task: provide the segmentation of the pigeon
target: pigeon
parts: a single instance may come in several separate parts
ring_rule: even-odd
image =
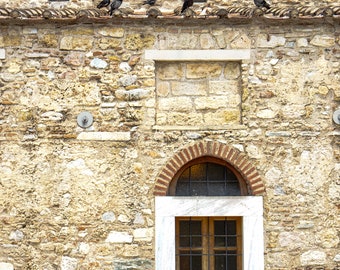
[[[106,7],[110,4],[110,0],[102,0],[97,6],[98,9],[105,7]]]
[[[193,5],[193,0],[184,0],[183,6],[182,7],[181,12],[182,14],[185,10]]]
[[[110,6],[110,9],[109,13],[111,17],[112,15],[114,11],[114,10],[118,9],[121,5],[123,1],[124,0],[113,0]]]
[[[143,2],[143,5],[147,5],[146,4],[150,5],[154,5],[156,2],[156,0],[147,0]]]
[[[264,0],[254,0],[254,2],[256,6],[261,8],[262,7],[266,7],[264,8],[270,9],[270,5]]]

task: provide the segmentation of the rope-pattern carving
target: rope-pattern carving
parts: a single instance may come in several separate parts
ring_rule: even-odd
[[[224,18],[247,17],[249,18],[263,16],[270,18],[305,18],[340,17],[340,6],[312,7],[301,6],[284,8],[279,8],[273,7],[267,10],[255,7],[219,7],[215,6],[205,10],[204,15],[202,10],[192,9],[183,14],[176,12],[171,13],[167,12],[162,12],[161,9],[154,7],[150,7],[142,13],[133,10],[129,8],[124,8],[118,9],[114,16],[119,17],[139,18],[141,17],[159,18],[164,17],[168,18],[175,17],[190,18],[209,17]],[[72,8],[56,9],[29,8],[25,9],[11,8],[6,8],[0,7],[0,19],[29,19],[33,18],[50,19],[63,19],[94,18],[105,18],[109,16],[107,10],[91,9],[76,9]]]

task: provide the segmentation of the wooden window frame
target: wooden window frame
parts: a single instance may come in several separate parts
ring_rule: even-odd
[[[179,225],[180,221],[186,220],[201,221],[201,226],[202,246],[194,248],[195,250],[202,251],[202,270],[214,270],[215,257],[214,254],[215,250],[219,250],[223,251],[228,250],[235,250],[237,255],[237,270],[242,270],[242,217],[232,217],[176,217],[176,269],[180,270],[180,256],[178,255],[180,251],[193,249],[190,247],[180,247],[179,244],[180,227]],[[231,220],[236,221],[236,230],[237,242],[236,247],[215,247],[215,239],[214,222],[220,220],[224,221]]]

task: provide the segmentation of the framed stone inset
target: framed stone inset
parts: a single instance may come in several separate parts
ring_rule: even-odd
[[[218,129],[228,126],[227,127],[241,125],[242,76],[241,67],[242,60],[250,57],[249,50],[217,50],[209,51],[190,50],[188,51],[167,51],[167,55],[162,51],[146,51],[146,58],[155,60],[156,72],[156,117],[155,122],[157,127],[180,127],[183,129],[199,129],[203,128]]]

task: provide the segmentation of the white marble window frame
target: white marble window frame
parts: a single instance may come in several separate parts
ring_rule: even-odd
[[[216,197],[189,197],[157,196],[155,200],[155,270],[176,270],[175,247],[175,217],[191,217],[238,216],[242,217],[243,249],[243,270],[264,270],[264,240],[263,217],[263,198],[259,196]]]

